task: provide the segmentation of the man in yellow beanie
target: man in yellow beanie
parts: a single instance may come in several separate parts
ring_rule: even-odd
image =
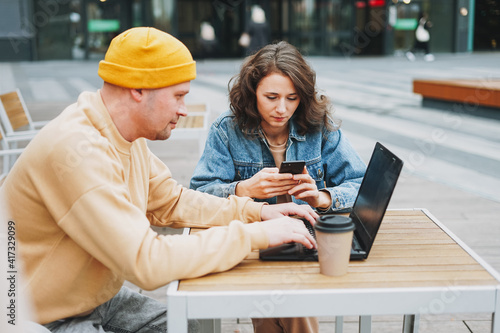
[[[169,170],[147,147],[146,140],[167,140],[180,117],[186,115],[184,99],[196,74],[195,64],[189,51],[182,43],[170,35],[153,28],[133,28],[122,33],[112,41],[98,72],[105,84],[98,92],[82,92],[76,103],[69,106],[33,139],[18,160],[2,186],[9,223],[15,226],[18,252],[24,264],[25,284],[21,288],[32,300],[37,322],[54,332],[166,332],[166,305],[122,287],[126,279],[143,289],[152,290],[177,279],[190,278],[229,269],[237,264],[252,251],[292,241],[300,242],[311,248],[316,244],[301,222],[286,215],[300,215],[313,222],[317,215],[309,207],[292,204],[266,205],[235,196],[224,199],[187,189],[176,183]],[[151,229],[150,225],[178,227],[201,227],[220,226],[191,236],[160,236]]]

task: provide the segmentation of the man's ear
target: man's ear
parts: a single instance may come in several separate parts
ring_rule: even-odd
[[[143,90],[141,89],[129,89],[131,95],[133,99],[137,102],[141,102],[143,98]]]

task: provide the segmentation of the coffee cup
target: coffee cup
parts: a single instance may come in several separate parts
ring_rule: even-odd
[[[355,225],[350,217],[339,215],[327,215],[318,217],[315,225],[317,245],[318,245],[318,256],[320,267],[320,273],[329,276],[341,276],[347,273]]]

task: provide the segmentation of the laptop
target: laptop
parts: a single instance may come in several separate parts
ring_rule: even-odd
[[[357,196],[351,212],[349,216],[355,224],[356,228],[354,232],[350,260],[362,260],[367,259],[372,246],[384,216],[398,179],[403,166],[403,161],[378,142],[377,142],[369,162]],[[317,249],[307,249],[304,245],[297,243],[288,243],[274,247],[259,251],[259,258],[262,260],[285,261],[318,261]],[[303,219],[306,226],[314,237],[314,229],[307,220]]]

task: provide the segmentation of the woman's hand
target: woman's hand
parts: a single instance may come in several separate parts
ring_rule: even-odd
[[[266,199],[285,194],[295,186],[299,182],[293,179],[293,175],[288,173],[286,174],[280,174],[278,168],[264,168],[250,178],[240,182],[236,185],[235,194],[238,196],[246,196],[259,199]]]
[[[288,191],[288,194],[292,195],[296,198],[302,200],[306,202],[313,207],[320,208],[329,208],[332,202],[331,197],[329,193],[325,191],[318,191],[315,180],[308,174],[306,166],[301,174],[293,175],[293,180],[298,181],[298,185],[297,185]]]

